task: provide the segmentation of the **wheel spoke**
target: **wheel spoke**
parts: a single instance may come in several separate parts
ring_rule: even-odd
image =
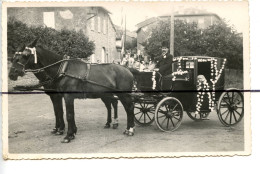
[[[228,103],[225,99],[224,97],[223,100],[221,101],[223,101],[228,105],[230,105],[230,103]]]
[[[229,103],[231,103],[230,97],[228,93],[229,92],[226,93],[228,97]]]
[[[148,111],[149,113],[154,114],[154,112]]]
[[[224,112],[220,114],[223,115],[228,111],[230,111],[228,109]]]
[[[227,121],[228,116],[230,112],[229,110],[224,120],[226,123]]]
[[[162,116],[158,116],[158,118],[161,118],[166,116],[164,115],[160,115]]]
[[[236,123],[237,121],[237,119],[234,112],[232,112],[232,113],[234,117]]]
[[[232,102],[234,102],[233,98],[234,100],[234,91],[232,91],[232,97],[231,95],[232,99]]]
[[[169,110],[167,106],[165,104],[166,111],[169,112]]]
[[[151,120],[152,120],[148,114],[146,112],[147,117]]]
[[[159,110],[160,113],[164,113],[166,112],[160,109]]]
[[[239,111],[234,110],[241,118],[242,113],[237,112]]]
[[[232,124],[232,112],[230,112],[230,124]]]
[[[176,108],[178,104],[176,104],[172,110],[176,110],[174,109]]]
[[[165,121],[167,118],[166,118],[162,121],[161,125],[163,125]]]
[[[181,120],[179,119],[175,116],[171,116],[174,118],[179,121]]]
[[[174,128],[175,126],[175,125],[171,117],[170,119],[173,126]]]
[[[136,115],[140,113],[141,113],[141,111],[137,113],[134,114]]]
[[[144,109],[139,107],[138,107],[134,107],[138,109]]]
[[[144,114],[143,112],[142,114],[138,120],[139,122]]]
[[[169,122],[169,118],[167,118],[167,128],[168,130]]]

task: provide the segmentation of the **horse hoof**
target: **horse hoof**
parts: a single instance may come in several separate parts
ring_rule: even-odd
[[[106,129],[110,128],[110,124],[107,124],[103,127]]]
[[[63,135],[64,131],[65,130],[59,130],[54,134],[57,135]]]
[[[55,128],[51,131],[51,134],[56,134],[58,130],[59,129]]]
[[[129,130],[126,129],[123,133],[123,134],[128,135],[129,134]]]
[[[72,140],[76,138],[75,137],[74,135],[69,135],[71,136],[67,136],[60,142],[64,143],[68,143]]]
[[[127,135],[130,136],[134,136],[134,132],[130,132],[130,130]]]
[[[70,139],[68,139],[64,138],[61,142],[62,143],[69,143],[70,141]]]
[[[118,123],[114,124],[113,125],[113,129],[117,129],[118,127]]]

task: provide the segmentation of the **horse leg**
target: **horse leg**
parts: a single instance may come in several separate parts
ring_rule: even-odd
[[[61,135],[64,133],[65,125],[63,117],[63,113],[62,100],[62,96],[55,94],[51,94],[49,95],[50,97],[52,102],[55,115],[56,122],[55,127],[51,132],[52,134]]]
[[[77,128],[75,123],[75,119],[74,114],[75,116],[74,109],[74,99],[71,95],[67,94],[64,95],[64,96],[66,108],[66,117],[68,124],[68,129],[67,134],[63,140],[62,143],[68,143],[75,138],[75,135],[77,131]]]
[[[134,120],[134,105],[132,101],[132,97],[128,94],[121,94],[117,96],[119,97],[119,98],[124,107],[125,110],[127,114],[127,127],[124,133],[125,134],[131,136],[135,135],[134,134],[134,125],[135,127]]]
[[[112,122],[111,115],[111,100],[110,102],[109,98],[104,97],[102,98],[101,99],[105,105],[107,109],[107,121],[104,127],[105,128],[110,128],[110,123]]]
[[[117,129],[119,124],[118,121],[118,103],[117,99],[112,99],[111,101],[114,111],[114,118],[113,125],[113,129]]]

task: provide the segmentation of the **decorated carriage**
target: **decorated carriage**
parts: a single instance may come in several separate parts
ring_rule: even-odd
[[[156,124],[160,130],[168,132],[175,131],[181,124],[184,111],[186,111],[187,115],[193,120],[198,121],[207,119],[210,112],[216,109],[220,122],[226,126],[234,126],[242,120],[244,113],[244,101],[242,93],[237,89],[233,88],[229,89],[225,89],[225,69],[226,59],[212,57],[194,56],[186,56],[184,57],[174,57],[172,63],[172,74],[162,76],[158,71],[148,72],[140,72],[136,78],[137,84],[136,86],[137,92],[133,93],[133,97],[135,105],[135,122],[140,125],[144,126],[149,125],[155,120]]]

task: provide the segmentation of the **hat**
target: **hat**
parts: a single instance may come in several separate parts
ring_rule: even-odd
[[[164,47],[169,48],[169,44],[170,45],[168,40],[164,40],[163,42],[162,40],[161,47]]]

